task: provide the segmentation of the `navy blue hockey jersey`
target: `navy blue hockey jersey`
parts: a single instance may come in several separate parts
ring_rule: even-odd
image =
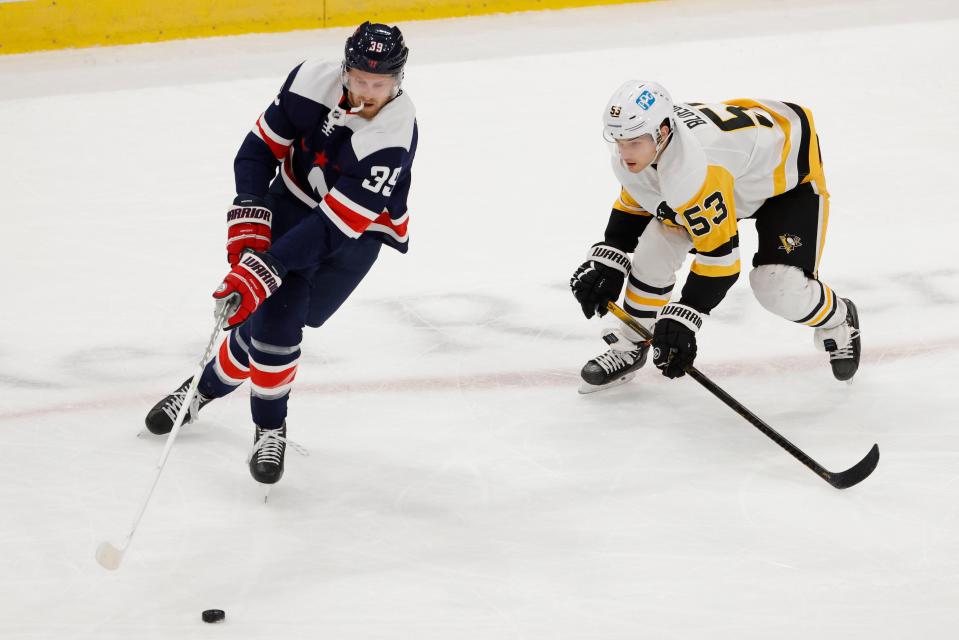
[[[259,118],[241,146],[234,163],[237,193],[264,196],[280,165],[281,177],[288,190],[305,205],[312,208],[324,222],[322,233],[333,237],[334,245],[346,239],[372,235],[385,244],[405,253],[408,246],[408,220],[407,201],[418,134],[414,106],[407,94],[402,93],[386,105],[370,120],[349,113],[342,83],[341,65],[337,62],[306,60],[291,72],[274,101]],[[315,223],[304,226],[302,236],[321,229]],[[300,245],[310,240],[303,237],[296,239]]]

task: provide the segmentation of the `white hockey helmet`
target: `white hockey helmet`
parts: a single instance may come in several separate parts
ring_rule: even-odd
[[[636,80],[629,80],[619,87],[609,100],[603,115],[604,128],[603,133],[605,139],[610,142],[636,138],[646,134],[651,135],[659,149],[665,142],[660,131],[660,124],[667,119],[671,132],[673,128],[673,101],[666,89],[656,82]]]

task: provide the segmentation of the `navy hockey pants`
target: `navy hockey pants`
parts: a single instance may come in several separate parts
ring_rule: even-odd
[[[251,384],[251,412],[254,423],[264,428],[275,428],[283,424],[287,414],[287,405],[300,355],[303,326],[319,327],[342,305],[370,270],[382,245],[377,239],[362,236],[355,240],[349,240],[323,259],[317,267],[301,272],[289,272],[277,292],[267,299],[243,325],[231,331],[221,345],[216,356],[205,368],[200,384],[200,392],[209,397],[221,397],[233,391],[249,377]],[[266,199],[274,215],[272,234],[274,239],[278,239],[306,217],[315,213],[288,193],[280,180],[275,180]]]

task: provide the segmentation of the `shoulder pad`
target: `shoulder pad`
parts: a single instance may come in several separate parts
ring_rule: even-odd
[[[308,59],[302,63],[289,88],[290,92],[324,105],[331,109],[338,103],[342,94],[342,80],[340,64],[328,60]]]
[[[351,141],[355,155],[358,161],[381,150],[391,148],[399,148],[408,152],[410,150],[416,125],[414,105],[407,94],[403,93],[386,105],[371,121],[360,118],[352,118],[348,126],[354,131]]]

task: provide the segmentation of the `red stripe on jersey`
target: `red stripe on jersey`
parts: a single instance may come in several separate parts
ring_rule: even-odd
[[[256,363],[251,360],[250,365],[250,375],[251,383],[262,388],[277,388],[291,383],[295,378],[297,371],[297,364],[278,372],[266,372],[261,370],[256,367]]]
[[[233,362],[232,355],[229,351],[229,336],[221,344],[217,357],[218,362],[222,370],[226,375],[235,380],[244,380],[250,376],[250,372],[238,368]]]
[[[289,144],[284,144],[273,140],[270,136],[264,129],[261,122],[265,116],[265,114],[258,119],[256,124],[262,138],[266,143],[277,160],[282,160],[290,146]]]
[[[407,230],[409,219],[408,215],[399,225],[394,223],[388,212],[383,212],[378,217],[374,223],[387,226],[394,230],[400,238],[404,238],[407,234]]]
[[[335,214],[348,226],[358,234],[363,232],[372,222],[370,219],[354,211],[339,201],[330,193],[325,196],[324,200],[332,211]]]

